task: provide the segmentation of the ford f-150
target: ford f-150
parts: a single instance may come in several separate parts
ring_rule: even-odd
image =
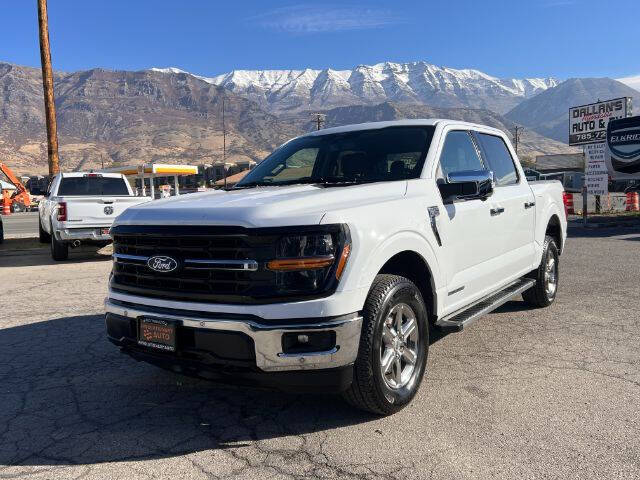
[[[532,307],[547,307],[557,298],[559,261],[566,239],[566,219],[559,181],[528,182],[507,136],[495,128],[449,120],[411,120],[363,124],[322,130],[298,137],[279,147],[233,188],[169,199],[132,207],[117,218],[111,230],[114,241],[113,268],[105,304],[107,337],[130,356],[177,372],[219,380],[290,388],[342,392],[347,401],[360,408],[380,414],[391,414],[411,401],[426,371],[430,328],[459,330],[518,294]]]

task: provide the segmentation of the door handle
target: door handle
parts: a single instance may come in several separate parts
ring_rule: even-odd
[[[535,206],[535,202],[525,202],[524,206],[525,208],[526,209],[531,208]]]
[[[494,208],[490,209],[490,212],[491,216],[496,216],[504,212],[506,210],[502,207],[497,207],[499,208]]]

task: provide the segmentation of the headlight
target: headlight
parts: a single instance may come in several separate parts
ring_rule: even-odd
[[[281,237],[276,246],[276,258],[267,263],[267,268],[275,272],[277,287],[281,293],[303,293],[308,294],[321,293],[335,287],[344,270],[350,251],[350,240],[347,227],[339,225],[327,232],[311,233]]]

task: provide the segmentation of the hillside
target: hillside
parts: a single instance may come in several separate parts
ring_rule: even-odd
[[[167,75],[151,71],[132,72],[96,69],[68,74],[57,73],[55,90],[62,169],[95,168],[117,164],[136,164],[146,161],[178,163],[209,163],[222,158],[222,98],[225,97],[228,160],[247,158],[259,160],[276,146],[297,133],[296,129],[262,110],[254,103],[216,86],[185,74]],[[0,153],[5,161],[22,173],[41,173],[46,171],[46,141],[40,70],[6,64],[0,64]]]

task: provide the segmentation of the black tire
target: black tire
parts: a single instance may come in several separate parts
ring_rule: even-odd
[[[43,228],[39,217],[38,221],[39,227],[39,242],[45,244],[50,242],[51,241],[51,237]]]
[[[400,276],[384,274],[376,277],[365,303],[363,314],[363,322],[358,355],[354,367],[354,378],[352,384],[343,394],[344,399],[356,408],[380,415],[390,415],[400,410],[412,400],[418,390],[425,372],[429,344],[428,315],[422,295],[416,286],[408,279]],[[389,349],[388,344],[383,341],[383,332],[390,313],[395,307],[402,309],[403,305],[410,307],[408,311],[415,316],[417,330],[415,347],[412,351],[407,340],[407,349],[415,353],[415,362],[405,385],[401,384],[396,388],[392,388],[381,371],[382,359],[382,348]],[[394,363],[391,375],[396,368]],[[400,360],[404,361],[403,355]]]
[[[51,240],[50,245],[51,243],[51,253],[53,260],[58,261],[68,260],[68,251],[69,247],[68,243],[56,240],[54,233],[50,235]]]
[[[528,275],[536,280],[536,284],[522,294],[524,300],[530,305],[536,308],[542,308],[551,305],[555,300],[559,283],[559,257],[558,248],[554,239],[547,235],[544,242],[542,259],[539,267]],[[551,262],[553,262],[552,272],[548,276],[547,271]],[[550,289],[550,281],[553,280],[555,287]]]

